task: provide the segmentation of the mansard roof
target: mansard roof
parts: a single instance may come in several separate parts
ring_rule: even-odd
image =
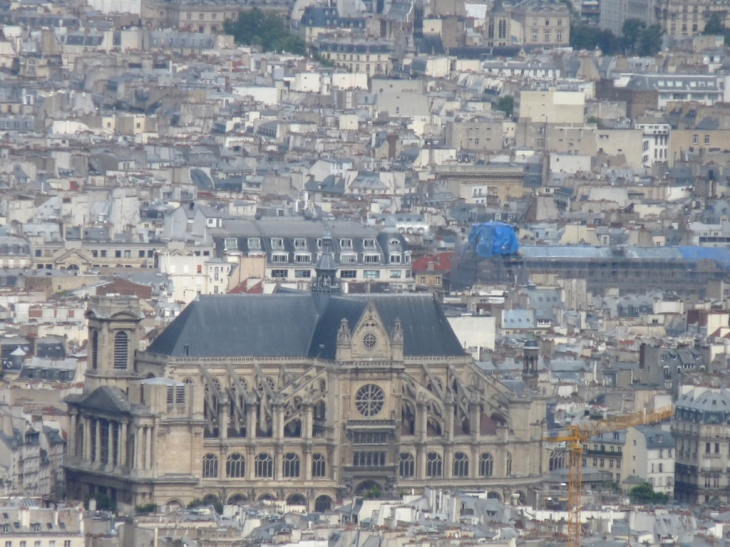
[[[370,300],[389,333],[393,330],[397,318],[401,321],[404,343],[404,357],[441,357],[466,355],[438,303],[429,295],[343,295],[326,297],[303,292],[266,295],[205,295],[197,298],[154,340],[147,350],[150,353],[179,357],[320,357],[326,359],[335,359],[337,334],[342,318],[347,319],[351,329],[355,328]]]

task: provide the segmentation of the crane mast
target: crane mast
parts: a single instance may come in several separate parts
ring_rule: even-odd
[[[674,413],[674,406],[670,406],[649,412],[645,410],[630,414],[568,426],[566,430],[566,434],[555,437],[548,437],[543,440],[551,442],[565,442],[569,457],[568,490],[568,547],[580,547],[582,531],[582,498],[582,473],[584,444],[592,437],[600,434],[618,431],[638,425],[643,425],[661,421],[671,418]]]

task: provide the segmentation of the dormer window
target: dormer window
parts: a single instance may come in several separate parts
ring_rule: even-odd
[[[294,239],[294,245],[295,249],[305,249],[307,248],[307,244],[306,239],[296,238],[298,239]]]
[[[261,248],[261,240],[258,238],[248,238],[247,243],[249,251],[250,250],[260,250]]]
[[[311,254],[309,253],[297,253],[295,256],[295,262],[298,263],[310,263],[311,261]]]
[[[341,253],[340,258],[341,263],[344,264],[353,264],[357,263],[357,254],[355,253]]]
[[[401,262],[401,257],[400,253],[391,253],[389,262],[392,264],[400,264]]]
[[[351,249],[353,245],[352,244],[352,240],[350,239],[341,239],[339,240],[340,246],[340,248],[345,249]]]
[[[209,227],[213,227],[220,226],[219,219],[215,218],[210,218],[206,219],[206,225]]]
[[[375,249],[375,240],[373,239],[364,239],[363,242],[363,248],[366,249]]]
[[[237,250],[238,248],[238,242],[237,238],[225,238],[224,243],[224,249],[227,250]]]
[[[398,246],[400,245],[400,241],[397,239],[392,239],[389,241],[389,245],[392,246]]]
[[[287,263],[289,260],[288,253],[273,253],[272,256],[271,261],[274,263]]]
[[[283,238],[271,238],[271,245],[272,249],[277,250],[283,250],[284,248],[284,242]]]

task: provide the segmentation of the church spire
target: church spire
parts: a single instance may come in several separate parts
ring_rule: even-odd
[[[311,286],[312,292],[326,293],[331,294],[339,294],[340,288],[337,276],[337,268],[334,257],[334,251],[333,242],[330,232],[325,232],[322,238],[322,253],[318,260],[316,267],[316,278]]]

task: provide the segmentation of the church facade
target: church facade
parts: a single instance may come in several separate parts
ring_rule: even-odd
[[[120,504],[186,505],[195,498],[217,498],[226,503],[271,497],[323,511],[339,499],[359,494],[384,495],[431,486],[487,491],[492,497],[527,498],[548,467],[542,448],[545,400],[516,393],[482,371],[463,351],[436,299],[422,295],[338,295],[335,281],[323,270],[312,293],[260,295],[211,295],[198,297],[143,351],[136,350],[142,333],[139,302],[125,297],[93,297],[88,308],[89,359],[84,393],[67,398],[71,424],[66,462],[69,495],[81,499],[104,493]]]

